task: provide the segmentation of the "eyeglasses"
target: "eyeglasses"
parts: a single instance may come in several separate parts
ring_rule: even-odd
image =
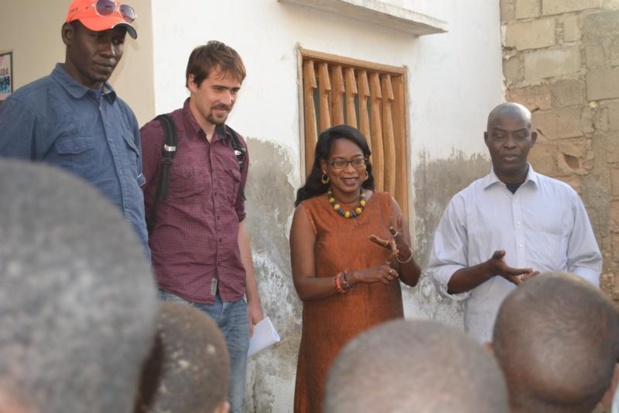
[[[367,164],[368,160],[365,158],[356,158],[348,161],[339,159],[327,162],[335,169],[342,169],[346,168],[350,163],[354,168],[358,168],[365,167]]]
[[[95,9],[98,15],[103,16],[108,16],[112,14],[117,11],[119,12],[126,22],[130,23],[134,22],[136,18],[136,14],[134,9],[130,6],[125,4],[119,4],[113,1],[109,0],[98,0],[95,4]]]

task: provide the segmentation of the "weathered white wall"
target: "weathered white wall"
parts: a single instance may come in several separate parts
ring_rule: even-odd
[[[465,3],[452,0],[416,2],[392,0],[388,2],[405,7],[410,7],[449,22],[449,33],[416,38],[384,27],[367,25],[340,15],[330,15],[310,8],[281,3],[274,0],[229,0],[225,2],[178,0],[173,8],[165,1],[153,0],[156,111],[160,112],[174,109],[187,95],[184,85],[184,74],[188,55],[195,46],[211,39],[221,40],[237,49],[244,59],[249,72],[239,101],[230,121],[241,130],[262,139],[268,139],[298,151],[299,131],[296,46],[393,65],[409,67],[413,151],[428,150],[432,156],[448,156],[453,149],[469,152],[484,151],[480,128],[489,109],[502,100],[502,77],[498,2],[474,0]],[[474,142],[473,134],[479,138]]]
[[[287,240],[294,193],[303,181],[301,159],[297,47],[391,65],[409,67],[409,119],[411,146],[411,186],[415,186],[417,163],[450,158],[456,153],[472,158],[486,153],[482,137],[488,111],[502,100],[502,76],[498,2],[483,0],[404,1],[390,0],[391,4],[421,12],[448,22],[448,33],[417,38],[402,32],[305,7],[268,0],[238,0],[216,1],[176,0],[173,8],[168,1],[153,0],[155,91],[156,111],[163,112],[178,108],[187,96],[184,79],[187,58],[194,47],[211,39],[220,40],[234,47],[244,59],[248,72],[240,97],[229,123],[248,138],[252,155],[248,208],[248,221],[265,309],[282,333],[283,343],[251,361],[247,411],[291,413],[300,325],[300,303],[291,284]],[[428,280],[424,279],[419,287],[405,292],[407,316],[435,318],[456,325],[461,324],[458,306],[438,300]],[[433,229],[429,224],[413,236],[423,247],[416,250],[424,264]],[[414,204],[435,188],[429,187],[411,191]],[[412,217],[413,223],[423,221],[424,217]],[[447,188],[454,187],[452,182],[443,182]],[[433,209],[443,209],[444,200]]]

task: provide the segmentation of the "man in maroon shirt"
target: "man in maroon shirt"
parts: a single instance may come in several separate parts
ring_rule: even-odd
[[[236,51],[221,42],[211,41],[206,45],[198,47],[191,53],[186,72],[186,85],[191,93],[183,107],[171,113],[178,132],[177,148],[170,171],[168,195],[166,202],[159,202],[149,241],[161,299],[188,303],[202,310],[217,322],[226,339],[231,359],[231,378],[230,395],[231,413],[242,413],[249,339],[254,324],[264,318],[254,271],[249,238],[244,224],[245,214],[243,190],[247,177],[249,158],[246,150],[241,168],[232,145],[234,132],[224,124],[232,109],[246,74],[244,64]],[[163,129],[159,120],[153,120],[142,127],[143,171],[147,181],[144,187],[146,216],[150,217],[162,166]],[[245,141],[239,136],[242,146],[247,149]]]

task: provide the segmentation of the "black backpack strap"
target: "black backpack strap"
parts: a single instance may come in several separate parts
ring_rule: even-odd
[[[246,165],[246,148],[241,144],[240,139],[238,133],[231,128],[225,124],[226,132],[231,135],[231,142],[239,167],[241,174],[242,174]],[[244,202],[246,199],[244,192],[244,185],[239,185],[238,195]]]
[[[164,141],[162,149],[162,164],[161,175],[159,179],[150,215],[147,220],[147,227],[150,234],[154,226],[158,206],[161,201],[165,202],[167,200],[169,184],[169,177],[171,164],[176,152],[177,139],[178,135],[176,126],[170,114],[163,114],[155,117],[155,120],[159,120],[162,126]]]

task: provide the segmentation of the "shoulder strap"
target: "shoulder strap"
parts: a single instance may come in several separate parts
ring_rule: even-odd
[[[177,135],[178,137],[177,129],[173,119],[170,114],[161,114],[154,118],[162,124],[164,141],[162,149],[162,166],[161,175],[159,179],[150,215],[147,220],[147,226],[149,233],[152,231],[156,219],[156,215],[159,202],[167,200],[168,192],[170,168],[174,157],[176,153]]]
[[[232,137],[231,142],[239,167],[241,174],[242,174],[246,165],[245,162],[246,148],[241,144],[240,139],[238,133],[231,128],[227,125],[225,125],[226,131],[228,131]],[[244,192],[244,186],[239,184],[238,196],[245,202],[246,199]]]

